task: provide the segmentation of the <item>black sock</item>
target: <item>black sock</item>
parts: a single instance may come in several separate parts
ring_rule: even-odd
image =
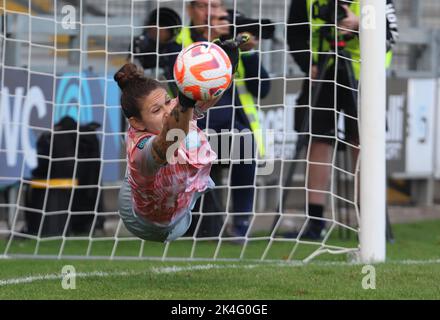
[[[309,204],[308,207],[308,211],[309,215],[313,217],[317,217],[322,218],[323,216],[324,207],[323,205],[315,204]]]
[[[315,204],[309,204],[308,206],[309,212],[309,216],[311,217],[322,218],[323,216],[324,207],[323,205]],[[311,228],[316,229],[320,229],[315,231],[319,231],[323,229],[325,225],[325,223],[323,220],[311,219],[309,222]]]

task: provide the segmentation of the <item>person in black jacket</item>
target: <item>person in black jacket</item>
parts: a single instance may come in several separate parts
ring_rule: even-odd
[[[320,239],[324,236],[325,221],[323,217],[326,196],[329,190],[329,181],[331,172],[332,154],[336,145],[335,141],[340,138],[336,125],[338,121],[335,117],[336,111],[343,113],[345,128],[344,136],[338,144],[346,146],[351,145],[356,160],[359,141],[357,118],[357,95],[360,66],[360,48],[359,41],[360,5],[356,2],[340,0],[291,0],[288,20],[287,41],[293,58],[303,72],[313,81],[310,87],[309,79],[305,81],[295,109],[295,131],[300,132],[307,132],[311,134],[310,142],[308,152],[309,174],[307,187],[309,191],[306,211],[311,218],[302,236],[311,239]],[[387,64],[390,64],[392,47],[398,36],[396,15],[392,0],[387,0]],[[314,27],[311,31],[309,22],[313,22]],[[338,27],[329,27],[324,24],[331,24]],[[308,88],[313,89],[310,96]]]

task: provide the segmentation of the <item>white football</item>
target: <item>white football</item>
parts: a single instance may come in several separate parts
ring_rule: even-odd
[[[232,79],[232,66],[229,57],[222,48],[215,44],[210,42],[196,42],[181,51],[177,57],[173,70],[174,78],[179,89],[182,93],[193,100],[206,101],[214,99],[221,95],[230,86]]]

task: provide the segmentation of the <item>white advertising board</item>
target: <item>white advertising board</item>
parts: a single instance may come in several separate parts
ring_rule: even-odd
[[[434,131],[435,120],[433,116],[436,99],[436,83],[435,79],[410,79],[408,83],[408,103],[407,116],[408,122],[406,142],[406,174],[411,177],[416,177],[425,178],[433,174]]]

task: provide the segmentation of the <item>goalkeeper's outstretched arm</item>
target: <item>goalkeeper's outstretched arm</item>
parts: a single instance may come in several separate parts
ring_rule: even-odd
[[[157,164],[164,164],[168,162],[166,156],[169,147],[175,143],[180,144],[184,137],[188,134],[189,128],[189,123],[193,118],[193,112],[195,104],[195,101],[188,98],[179,92],[179,97],[178,97],[174,107],[171,112],[164,115],[162,129],[158,135],[154,140],[152,147],[152,155]],[[169,134],[172,129],[178,134],[172,134],[172,138],[170,138]]]
[[[204,102],[202,101],[195,101],[189,98],[180,92],[179,91],[178,98],[174,99],[175,105],[168,114],[165,114],[163,121],[163,126],[160,132],[153,142],[152,147],[152,155],[157,164],[162,165],[168,163],[167,155],[168,149],[175,144],[178,146],[186,136],[188,134],[190,121],[194,119],[194,108],[197,107],[202,110],[206,110],[217,103],[221,96],[209,101]]]

